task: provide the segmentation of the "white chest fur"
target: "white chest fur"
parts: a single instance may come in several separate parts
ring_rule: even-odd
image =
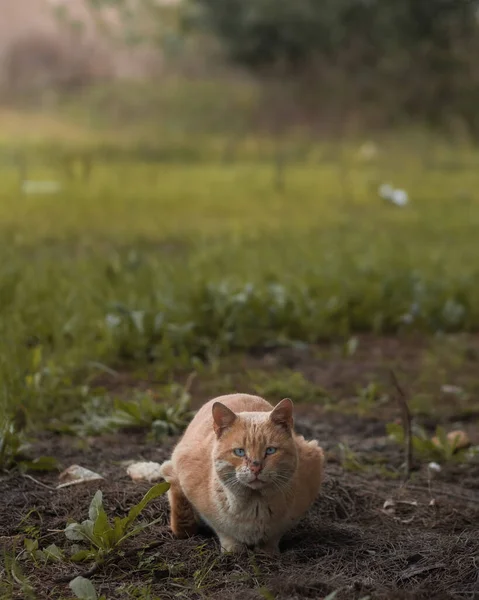
[[[202,516],[213,529],[227,535],[236,540],[247,545],[256,545],[270,538],[281,526],[282,520],[280,515],[276,515],[267,498],[258,493],[254,493],[238,496],[234,494],[229,490],[224,489],[224,493],[217,496],[215,504],[217,509],[214,515]]]

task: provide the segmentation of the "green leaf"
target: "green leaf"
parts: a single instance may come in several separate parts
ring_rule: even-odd
[[[28,553],[32,553],[38,550],[38,540],[34,540],[26,538],[24,540],[24,544],[25,548]]]
[[[64,559],[64,556],[63,551],[54,544],[52,544],[45,548],[43,552],[47,560],[49,560],[60,561]]]
[[[88,537],[85,534],[82,528],[82,525],[78,523],[71,523],[66,527],[64,531],[67,539],[74,541],[88,541]]]
[[[444,428],[440,426],[437,426],[436,431],[436,435],[441,445],[442,449],[447,449],[449,445],[449,441],[448,441],[446,432]]]
[[[125,520],[115,516],[113,527],[110,534],[110,540],[112,545],[116,545],[123,536],[125,532]]]
[[[398,443],[404,443],[404,430],[402,426],[396,423],[387,423],[386,428],[387,434],[395,441]]]
[[[20,464],[20,468],[25,471],[27,470],[40,471],[51,471],[59,469],[59,464],[56,458],[47,456],[43,456],[35,459],[31,461],[22,461]]]
[[[76,552],[70,557],[73,562],[80,562],[90,560],[94,558],[96,553],[90,550],[80,550]]]
[[[102,543],[102,546],[109,546],[109,542],[110,536],[108,535],[111,530],[107,515],[102,506],[94,524],[93,529],[93,533],[94,537],[100,539]]]
[[[83,577],[78,576],[69,583],[69,586],[72,591],[79,600],[99,600],[95,589],[91,581]]]
[[[94,522],[97,520],[98,516],[103,509],[102,498],[102,493],[99,489],[95,494],[91,502],[89,509],[89,519]]]
[[[148,491],[140,502],[135,506],[131,508],[126,519],[123,520],[125,526],[129,525],[132,521],[136,519],[147,505],[148,503],[167,492],[170,488],[170,484],[166,482],[162,482],[154,486]]]

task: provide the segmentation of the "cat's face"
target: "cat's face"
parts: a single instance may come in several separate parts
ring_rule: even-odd
[[[261,412],[245,412],[236,414],[221,403],[215,403],[213,407],[213,421],[217,438],[215,446],[214,457],[216,471],[222,482],[233,491],[240,491],[244,486],[251,489],[261,489],[267,486],[274,487],[279,491],[288,483],[296,469],[297,461],[297,451],[292,434],[293,420],[292,403],[288,398],[277,404],[275,409],[269,413]]]

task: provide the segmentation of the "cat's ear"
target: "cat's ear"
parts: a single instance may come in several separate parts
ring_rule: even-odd
[[[223,404],[219,402],[214,402],[212,409],[213,421],[213,425],[216,435],[219,437],[224,430],[232,425],[236,419],[236,414]]]
[[[286,398],[280,401],[271,412],[270,415],[270,420],[275,424],[283,427],[287,429],[292,429],[294,424],[293,415],[293,404],[290,398]]]

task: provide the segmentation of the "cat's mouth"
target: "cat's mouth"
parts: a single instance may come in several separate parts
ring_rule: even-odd
[[[251,488],[254,489],[258,489],[262,488],[265,484],[266,482],[263,481],[258,478],[248,481],[246,485]]]

